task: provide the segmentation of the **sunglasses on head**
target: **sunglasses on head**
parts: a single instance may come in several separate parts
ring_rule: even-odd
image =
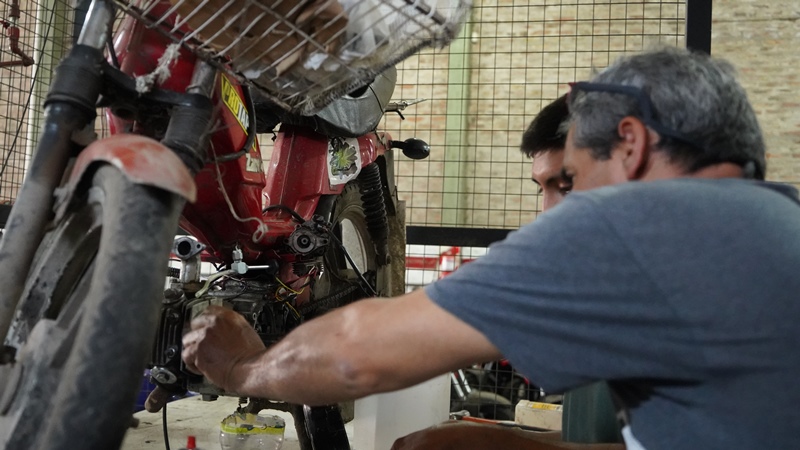
[[[637,100],[641,116],[639,119],[650,128],[657,132],[662,136],[674,139],[694,148],[702,151],[703,147],[690,138],[678,131],[665,126],[659,122],[654,118],[652,102],[649,96],[640,88],[633,86],[600,83],[584,82],[574,82],[570,84],[570,91],[568,95],[568,105],[577,97],[578,92],[600,92],[626,95]]]

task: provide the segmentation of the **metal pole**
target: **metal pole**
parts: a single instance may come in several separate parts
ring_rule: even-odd
[[[459,37],[450,44],[449,49],[450,56],[448,73],[446,131],[445,136],[445,152],[442,209],[442,225],[449,226],[455,226],[464,225],[466,220],[466,207],[468,199],[465,174],[469,161],[466,160],[468,141],[467,133],[468,127],[470,64],[470,55],[471,19],[464,24]]]
[[[712,0],[686,0],[686,28],[685,35],[686,47],[692,50],[705,52],[710,55],[711,51],[712,8]]]

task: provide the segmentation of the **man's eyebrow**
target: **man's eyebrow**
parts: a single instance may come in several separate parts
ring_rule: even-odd
[[[535,178],[531,177],[531,181],[533,181],[537,186],[548,185],[559,183],[562,181],[569,180],[570,177],[566,175],[564,169],[563,169],[556,175],[551,176],[544,180],[543,184],[536,180]]]

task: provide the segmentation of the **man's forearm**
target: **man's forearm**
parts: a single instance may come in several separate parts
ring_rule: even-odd
[[[346,346],[353,345],[343,329],[349,320],[347,316],[353,315],[353,311],[334,311],[299,328],[265,352],[243,361],[234,369],[230,389],[238,394],[305,404],[327,404],[368,395],[379,388],[378,383],[364,379],[370,376],[366,368],[356,367]],[[328,338],[321,340],[311,340],[317,334],[326,334]],[[313,346],[308,342],[317,342]]]
[[[302,325],[264,353],[242,361],[234,371],[231,389],[241,394],[305,404],[326,404],[409,387],[446,372],[475,362],[499,357],[499,352],[480,334],[436,306],[421,292],[416,292],[399,299],[367,299],[331,312]],[[430,329],[429,321],[453,334],[451,339],[430,340],[425,330]]]

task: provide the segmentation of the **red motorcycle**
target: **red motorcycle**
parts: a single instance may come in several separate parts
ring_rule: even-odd
[[[0,441],[5,449],[54,448],[117,449],[127,428],[143,368],[148,365],[161,395],[151,401],[158,408],[167,395],[195,391],[205,396],[232,395],[187,372],[180,359],[180,338],[189,320],[209,304],[222,304],[244,315],[269,345],[305,320],[363,297],[402,292],[403,233],[393,181],[392,147],[415,159],[427,156],[428,144],[414,139],[399,142],[375,130],[385,111],[399,111],[409,103],[389,103],[395,80],[392,65],[425,45],[442,45],[453,38],[468,5],[448,1],[447,9],[412,0],[329,1],[157,0],[134,3],[93,0],[76,46],[60,65],[47,98],[45,128],[0,243],[0,335],[6,336],[0,359]],[[274,408],[293,412],[303,450],[349,448],[339,408],[287,405],[265,399],[250,399],[247,409]],[[278,126],[271,158],[265,173],[256,135]],[[97,106],[105,107],[111,136],[97,141],[94,124]],[[203,261],[218,266],[214,274],[202,275]],[[170,254],[180,260],[180,269],[167,271]],[[119,9],[127,14],[113,27]],[[179,228],[192,235],[175,237]]]

